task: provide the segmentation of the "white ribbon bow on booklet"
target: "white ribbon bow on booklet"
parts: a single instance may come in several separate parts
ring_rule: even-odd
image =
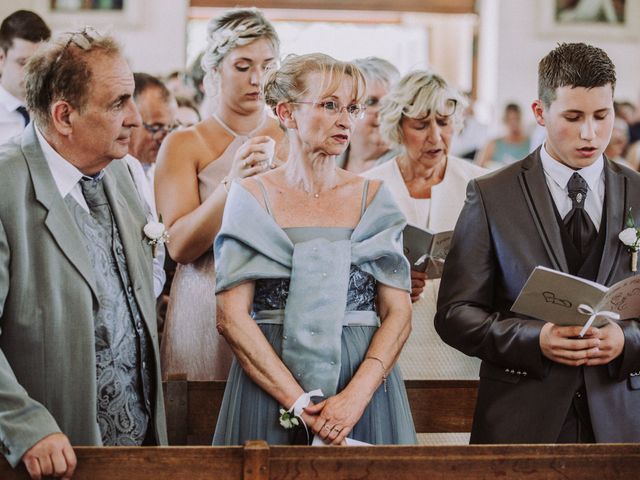
[[[580,336],[584,335],[590,326],[602,327],[611,321],[640,317],[640,276],[632,276],[622,280],[609,287],[562,272],[539,266],[534,269],[511,308],[512,312],[536,318],[562,326],[583,326]]]
[[[577,308],[578,312],[584,315],[588,315],[590,317],[584,325],[579,334],[580,337],[583,337],[589,328],[594,322],[597,317],[601,317],[606,318],[612,320],[620,320],[620,315],[616,313],[608,311],[595,311],[591,306],[584,304],[580,304]]]

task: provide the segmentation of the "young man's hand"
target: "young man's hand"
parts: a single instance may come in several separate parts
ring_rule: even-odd
[[[621,327],[616,322],[610,322],[606,325],[599,328],[593,328],[593,337],[600,339],[600,344],[595,350],[590,353],[588,361],[585,364],[589,366],[607,364],[622,354],[624,347],[624,334]]]
[[[601,335],[598,335],[594,327],[589,328],[583,338],[579,338],[579,334],[582,329],[582,326],[558,326],[552,323],[546,323],[541,330],[539,340],[541,349],[544,356],[555,362],[571,366],[578,366],[587,364],[591,358],[601,358],[597,357],[602,341]]]

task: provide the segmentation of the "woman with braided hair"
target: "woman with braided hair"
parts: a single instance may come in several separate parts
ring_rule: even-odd
[[[215,284],[212,245],[220,226],[222,214],[231,182],[263,172],[271,166],[274,153],[274,140],[278,148],[283,135],[277,121],[269,116],[260,92],[261,79],[265,72],[278,63],[279,39],[272,24],[257,9],[235,9],[211,20],[208,30],[209,44],[201,62],[206,73],[205,84],[215,99],[214,113],[192,127],[175,131],[166,138],[159,153],[155,181],[157,206],[171,238],[167,246],[170,256],[179,264],[173,281],[161,349],[163,379],[173,374],[186,374],[189,380],[226,380],[233,354],[215,329]],[[276,157],[282,155],[276,147]]]

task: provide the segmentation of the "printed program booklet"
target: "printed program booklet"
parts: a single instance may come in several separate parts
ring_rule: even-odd
[[[431,279],[441,278],[445,260],[449,250],[453,231],[445,231],[437,233],[410,225],[407,225],[403,232],[403,240],[404,252],[410,263],[412,270],[426,272],[428,278]]]
[[[640,275],[629,277],[609,287],[562,272],[539,266],[533,271],[517,298],[511,309],[515,313],[523,314],[562,326],[584,326],[582,336],[590,325],[601,327],[611,319],[626,319],[640,316]]]

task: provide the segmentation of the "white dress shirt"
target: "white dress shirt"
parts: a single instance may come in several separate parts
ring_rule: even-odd
[[[79,182],[85,175],[72,164],[66,160],[49,144],[40,131],[37,125],[34,125],[37,138],[46,161],[50,169],[60,195],[64,198],[69,194],[88,214],[90,211],[83,194]]]
[[[24,129],[24,118],[16,109],[21,106],[24,106],[24,102],[15,97],[0,85],[0,144],[4,144],[11,138],[21,133]]]
[[[41,133],[38,127],[34,125],[37,138],[60,195],[64,198],[69,194],[88,214],[90,212],[79,183],[85,175],[53,149]],[[158,221],[153,196],[149,193],[144,172],[136,159],[128,155],[124,158],[128,165],[133,164],[134,168],[128,167],[140,198],[146,205],[145,211],[149,211],[152,217],[147,219]],[[154,293],[157,298],[161,294],[166,278],[164,268],[165,250],[164,246],[160,246],[153,260]],[[135,163],[138,163],[139,169],[142,179],[135,173]]]
[[[540,155],[547,185],[560,216],[564,218],[572,208],[572,202],[568,195],[568,183],[571,177],[576,171],[554,159],[546,152],[546,143],[540,150]],[[605,190],[604,175],[604,160],[602,154],[593,164],[577,171],[587,183],[588,189],[584,206],[586,212],[598,232],[601,221]]]

